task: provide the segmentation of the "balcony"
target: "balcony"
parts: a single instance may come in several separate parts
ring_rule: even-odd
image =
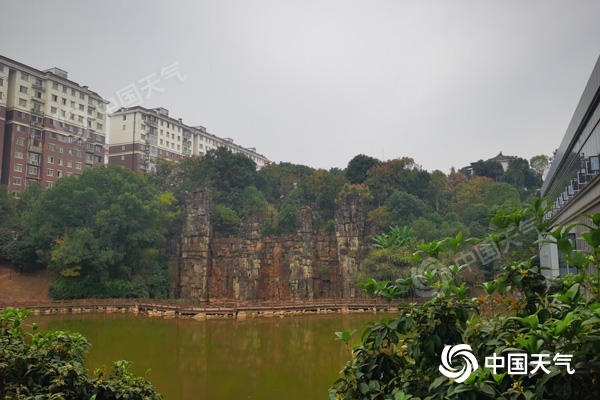
[[[96,106],[94,104],[90,103],[88,103],[88,108],[95,109],[96,109]]]
[[[157,126],[157,122],[149,119],[147,120],[146,121],[146,122],[148,125],[156,127]]]
[[[192,135],[191,132],[187,131],[184,131],[183,133],[183,137],[187,139],[191,139]]]
[[[34,114],[36,114],[42,116],[46,115],[44,113],[44,112],[38,109],[34,108],[32,108],[31,111]]]
[[[40,84],[33,83],[35,84],[32,85],[33,89],[36,89],[40,91],[45,92],[46,88]]]
[[[30,121],[30,125],[36,126],[41,128],[42,126],[43,128],[43,123],[38,121],[32,120]]]
[[[42,104],[44,104],[44,100],[40,97],[41,98],[35,97],[31,97],[32,101]]]
[[[36,153],[42,153],[43,151],[41,147],[31,145],[31,146],[28,147],[28,151]]]
[[[40,164],[39,160],[31,159],[28,158],[27,160],[27,164],[32,165],[39,166]]]

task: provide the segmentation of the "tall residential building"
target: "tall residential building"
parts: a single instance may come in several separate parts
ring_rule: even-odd
[[[85,168],[104,163],[107,151],[106,144],[106,105],[109,103],[96,93],[68,79],[68,73],[58,68],[53,68],[42,71],[2,56],[0,56],[0,183],[8,187],[9,192],[16,195],[33,183],[38,183],[45,187],[51,187],[60,177],[80,174]]]
[[[220,138],[209,133],[201,126],[192,127],[184,124],[181,118],[175,119],[169,116],[169,111],[164,108],[147,109],[139,106],[128,108],[120,108],[110,116],[110,132],[109,163],[124,166],[136,172],[147,172],[154,171],[157,158],[178,161],[187,156],[196,155],[203,155],[209,150],[219,147],[224,147],[235,153],[241,153],[255,161],[259,169],[270,161],[267,158],[257,153],[255,148],[245,148],[236,144],[229,138]]]

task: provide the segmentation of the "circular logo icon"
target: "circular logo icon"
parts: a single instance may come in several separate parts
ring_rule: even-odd
[[[444,349],[441,356],[442,365],[439,366],[439,371],[446,377],[455,379],[456,383],[463,383],[478,367],[478,363],[471,349],[470,345],[464,344],[452,346],[447,345]],[[463,359],[462,369],[454,368],[452,365],[452,360],[455,356],[460,357]]]

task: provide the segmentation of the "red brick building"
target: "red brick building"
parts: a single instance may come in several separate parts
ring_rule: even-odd
[[[96,93],[68,79],[67,72],[57,68],[42,71],[10,59],[0,56],[0,184],[7,186],[8,191],[16,195],[32,184],[39,183],[45,188],[50,187],[61,177],[80,174],[85,168],[105,164],[107,154],[106,131],[106,105],[109,103]]]

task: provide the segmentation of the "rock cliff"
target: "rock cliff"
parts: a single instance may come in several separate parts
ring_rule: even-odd
[[[335,214],[335,235],[318,235],[315,219],[310,209],[302,208],[297,221],[298,232],[294,235],[268,237],[262,235],[262,224],[254,218],[244,224],[236,237],[223,238],[213,237],[211,222],[213,206],[211,192],[203,188],[191,194],[186,203],[187,214],[181,233],[172,243],[169,266],[173,293],[178,297],[206,300],[225,299],[248,300],[294,300],[324,298],[344,298],[353,297],[357,294],[353,278],[363,254],[366,228],[361,199],[357,193],[349,193],[340,203]]]

